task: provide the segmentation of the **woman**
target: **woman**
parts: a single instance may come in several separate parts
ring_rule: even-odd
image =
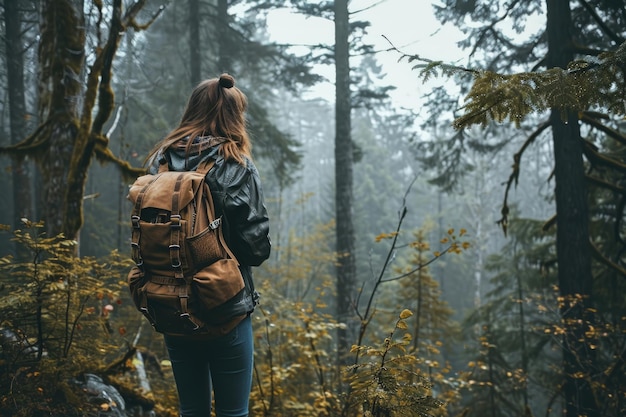
[[[236,87],[234,77],[223,73],[219,78],[203,81],[192,92],[179,125],[158,144],[148,157],[151,173],[157,173],[159,163],[168,163],[171,171],[195,170],[199,164],[209,159],[216,161],[206,177],[214,200],[216,215],[223,215],[225,239],[238,261],[247,286],[252,311],[258,297],[252,284],[251,266],[258,266],[270,256],[269,223],[258,172],[251,159],[249,136],[247,132],[244,113],[247,106],[246,96]],[[252,380],[253,345],[250,310],[247,315],[233,319],[228,327],[220,326],[221,336],[205,339],[165,336],[165,341],[171,361],[179,398],[181,417],[210,417],[212,392],[215,396],[215,410],[218,417],[248,417],[248,403]]]

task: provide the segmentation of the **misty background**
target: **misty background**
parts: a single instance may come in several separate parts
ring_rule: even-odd
[[[134,405],[146,399],[135,387],[157,394],[157,415],[175,415],[176,400],[160,337],[146,327],[128,299],[124,271],[130,250],[130,210],[125,194],[152,147],[176,125],[191,89],[201,80],[229,72],[249,100],[248,119],[255,163],[260,173],[271,221],[272,257],[254,272],[262,303],[254,316],[257,351],[252,415],[275,416],[344,415],[345,409],[360,410],[385,384],[371,388],[348,381],[360,397],[348,401],[340,366],[378,364],[387,340],[398,340],[398,366],[411,374],[391,373],[403,401],[414,398],[412,388],[428,399],[439,398],[446,406],[427,411],[439,416],[494,417],[577,415],[569,400],[592,385],[605,413],[590,416],[618,417],[624,409],[624,323],[621,173],[597,168],[587,152],[584,169],[588,175],[599,172],[613,194],[593,190],[588,197],[593,240],[601,250],[611,250],[612,273],[595,257],[593,267],[594,303],[584,311],[599,312],[579,338],[596,363],[583,374],[564,367],[562,354],[584,355],[563,343],[567,294],[559,293],[556,242],[555,152],[548,124],[550,110],[538,105],[508,119],[452,126],[464,112],[473,83],[480,75],[542,72],[549,68],[547,34],[549,22],[544,2],[348,0],[349,92],[338,94],[335,2],[194,0],[144,3],[118,30],[111,30],[117,16],[134,10],[129,2],[4,0],[0,60],[1,109],[0,208],[6,226],[0,236],[3,276],[0,291],[1,327],[16,331],[38,354],[38,362],[26,353],[5,350],[7,377],[0,384],[3,405],[31,398],[38,404],[69,399],[48,387],[70,358],[77,358],[68,374],[97,370]],[[590,46],[575,56],[588,58],[591,49],[614,51],[624,35],[625,6],[597,0],[572,5],[572,36]],[[60,251],[58,243],[32,242],[9,231],[23,229],[43,231],[46,238],[61,233],[76,244],[64,276],[93,278],[72,305],[68,283],[55,272],[38,276],[38,256],[21,252],[20,243]],[[618,118],[609,133],[584,126],[580,135],[600,153],[622,160],[623,122]],[[57,360],[44,383],[31,378],[44,356]],[[347,219],[353,231],[352,249],[341,248],[341,226]],[[54,356],[63,322],[75,339]],[[335,192],[347,176],[353,178],[349,205]],[[80,262],[106,260],[102,278]],[[593,383],[569,392],[563,386],[588,377]],[[348,164],[334,152],[339,144],[350,150]],[[376,383],[385,365],[363,377]],[[69,317],[87,321],[75,334]],[[354,262],[354,270],[341,277],[346,258]],[[72,153],[83,138],[88,145],[84,154]],[[612,86],[623,86],[623,72],[616,71]],[[22,220],[46,220],[46,226],[35,226]],[[111,60],[102,59],[103,51],[115,50]],[[138,362],[126,368],[120,357]],[[336,104],[350,102],[346,113]],[[23,384],[15,394],[12,380]],[[115,48],[107,41],[119,34]],[[605,118],[612,124],[616,110]],[[607,41],[604,32],[617,33]]]

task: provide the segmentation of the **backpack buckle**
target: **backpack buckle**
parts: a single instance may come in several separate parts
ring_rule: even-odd
[[[209,228],[212,230],[214,230],[218,228],[220,226],[221,222],[221,217],[216,219],[209,224]]]
[[[135,229],[140,229],[140,223],[139,225],[140,220],[140,216],[134,215],[132,215],[131,218],[132,227]]]
[[[180,316],[180,318],[186,319],[193,325],[193,329],[194,331],[200,328],[199,324],[194,321],[191,317],[189,313],[181,313]]]
[[[143,269],[143,266],[144,262],[140,252],[140,247],[138,242],[131,242],[131,257],[135,262],[137,267],[140,267],[140,269]]]
[[[169,246],[171,262],[171,266],[174,268],[180,268],[182,265],[182,263],[179,256],[178,256],[180,252],[180,245],[176,244],[171,244]]]
[[[170,215],[171,226],[169,226],[173,229],[180,229],[181,227],[180,223],[181,217],[180,215]]]

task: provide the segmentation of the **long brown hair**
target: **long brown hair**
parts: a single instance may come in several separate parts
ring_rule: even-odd
[[[225,139],[220,148],[220,152],[225,159],[233,159],[244,165],[244,156],[251,157],[250,139],[246,128],[245,111],[247,107],[247,99],[244,93],[234,86],[235,80],[231,75],[224,73],[220,77],[203,81],[192,91],[178,126],[156,145],[145,160],[150,161],[158,152],[163,152],[181,139],[188,138],[186,151],[188,156],[194,138],[200,136],[211,136]]]

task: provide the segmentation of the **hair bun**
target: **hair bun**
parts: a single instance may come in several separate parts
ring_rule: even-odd
[[[219,85],[224,88],[231,88],[234,86],[235,82],[234,77],[226,73],[225,73],[220,76],[219,81]]]

